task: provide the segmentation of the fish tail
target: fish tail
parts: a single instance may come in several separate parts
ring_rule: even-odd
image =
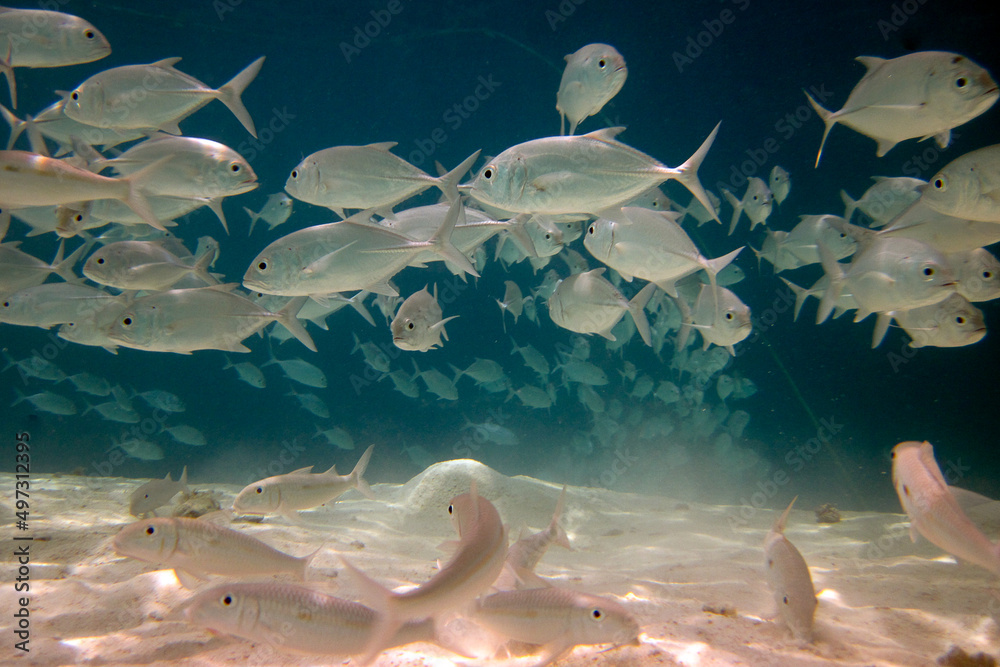
[[[403,624],[394,609],[392,592],[356,567],[345,558],[341,557],[341,563],[346,570],[352,574],[360,589],[360,596],[364,603],[377,612],[377,619],[373,626],[363,656],[357,659],[358,664],[365,665],[370,664],[389,643],[390,639]]]
[[[703,267],[709,277],[710,283],[714,289],[717,285],[716,276],[734,260],[744,247],[741,247],[723,256],[710,260],[706,260]]]
[[[17,107],[17,101],[16,86],[14,76],[14,71],[12,65],[12,40],[7,39],[7,49],[3,59],[0,62],[0,70],[4,75],[7,81],[11,99],[11,105],[15,110]]]
[[[122,201],[145,222],[157,230],[166,231],[165,227],[156,217],[143,190],[145,186],[156,178],[161,167],[170,160],[172,156],[166,156],[154,162],[134,173],[120,179],[128,185],[128,191]]]
[[[776,520],[772,526],[772,531],[779,534],[783,533],[786,526],[788,517],[793,506],[797,499],[796,495],[784,511]]]
[[[351,473],[355,488],[364,495],[367,499],[376,499],[367,481],[363,477],[369,463],[374,448],[374,444],[368,447],[361,457]]]
[[[453,170],[436,179],[437,185],[441,190],[449,202],[456,202],[459,198],[458,184],[461,179],[469,170],[478,158],[481,150],[477,150]]]
[[[823,121],[825,126],[819,149],[817,155],[814,167],[818,168],[825,143],[832,128],[836,123],[836,119],[830,120],[834,114],[823,107],[804,89],[803,90],[810,104],[817,114]]]
[[[893,318],[891,314],[883,313],[878,313],[874,330],[873,329],[872,349],[876,348],[880,345],[886,334],[892,322]]]
[[[453,245],[451,239],[456,223],[460,216],[464,219],[464,207],[457,197],[453,202],[439,229],[430,240],[432,250],[444,259],[465,272],[479,278],[479,274],[472,265],[468,258]]]
[[[192,273],[201,280],[210,285],[220,284],[219,282],[208,270],[218,255],[218,246],[213,246],[206,249],[201,256],[197,260],[192,268]]]
[[[256,77],[266,57],[261,56],[238,74],[231,80],[218,89],[217,94],[220,101],[230,110],[253,137],[258,138],[252,118],[242,102],[241,96],[245,89]]]
[[[24,401],[27,397],[19,388],[15,387],[14,389],[16,394],[15,400],[10,404],[10,407],[13,407]]]
[[[371,325],[376,327],[375,322],[373,317],[365,305],[363,300],[371,293],[365,290],[362,290],[346,301]]]
[[[316,558],[323,550],[325,545],[320,545],[316,550],[304,557],[298,559],[301,566],[300,570],[295,573],[298,579],[302,581],[306,581],[308,571],[312,565],[313,562]]]
[[[719,122],[695,153],[686,161],[674,170],[677,174],[672,176],[688,189],[713,217],[717,222],[721,222],[709,197],[698,179],[698,170],[714,141],[721,123]]]
[[[84,243],[66,258],[54,260],[52,270],[67,282],[77,284],[81,283],[81,279],[74,273],[73,268],[83,255],[89,248],[91,244]]]
[[[10,127],[11,132],[6,149],[10,150],[20,135],[28,126],[28,119],[22,120],[16,117],[7,107],[0,105],[0,113]]]
[[[260,218],[260,215],[256,213],[247,207],[243,207],[243,209],[249,216],[251,221],[249,229],[248,236],[252,235],[253,230],[257,220]]]
[[[845,206],[845,211],[843,215],[844,219],[851,222],[854,213],[857,208],[858,202],[850,197],[850,196],[845,190],[841,190],[840,195],[841,199]]]
[[[724,196],[727,201],[733,208],[733,212],[730,224],[728,235],[732,235],[736,228],[744,207],[742,201],[737,199],[730,191],[724,188],[721,188]]]
[[[293,299],[276,313],[278,321],[294,336],[304,345],[313,352],[318,351],[311,337],[297,318],[298,313],[309,297],[305,296],[300,296]]]
[[[647,346],[652,346],[652,342],[650,328],[644,309],[646,305],[655,292],[657,285],[651,282],[646,285],[639,292],[628,304],[628,311],[634,322],[637,330]]]
[[[784,278],[779,276],[779,279],[783,281],[788,288],[792,290],[796,299],[793,311],[793,321],[797,321],[798,316],[805,301],[810,294],[808,290],[799,286]]]

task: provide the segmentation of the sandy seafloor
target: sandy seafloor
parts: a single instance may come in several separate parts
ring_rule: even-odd
[[[969,653],[997,654],[1000,638],[996,617],[1000,604],[991,595],[992,575],[975,567],[957,564],[928,543],[911,544],[905,515],[845,511],[839,524],[818,524],[811,508],[793,511],[786,534],[807,558],[820,599],[813,645],[799,645],[783,626],[767,618],[773,606],[763,573],[761,542],[778,511],[703,504],[570,486],[563,521],[574,549],[550,548],[537,570],[566,587],[617,597],[640,619],[642,644],[600,652],[608,647],[579,647],[559,665],[931,665],[956,644]],[[173,618],[176,609],[193,594],[168,571],[114,554],[109,540],[128,522],[127,499],[140,480],[32,475],[31,650],[27,655],[13,649],[10,612],[16,605],[11,548],[5,549],[2,565],[0,665],[337,665],[342,658],[280,653],[265,644],[218,636]],[[440,542],[454,537],[446,511],[449,498],[468,489],[471,477],[478,479],[479,492],[494,503],[515,538],[524,525],[538,531],[548,523],[559,492],[557,486],[526,477],[506,477],[473,461],[454,461],[434,465],[404,485],[374,484],[375,502],[351,491],[336,503],[303,513],[300,525],[272,516],[262,523],[236,521],[233,526],[297,556],[326,545],[309,576],[309,585],[351,599],[354,589],[349,576],[338,577],[340,553],[388,586],[424,581],[434,574]],[[376,665],[532,665],[538,660],[530,657],[469,660],[424,643],[384,652]],[[193,483],[192,489],[217,491],[223,505],[232,501],[238,487]],[[713,613],[707,609],[733,608],[735,617]],[[12,475],[3,474],[5,488],[13,488]],[[4,533],[13,532],[5,515]]]

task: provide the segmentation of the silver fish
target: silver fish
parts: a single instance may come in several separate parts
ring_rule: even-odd
[[[154,511],[158,508],[169,503],[174,496],[181,492],[189,492],[187,484],[187,467],[185,466],[178,481],[173,481],[169,473],[162,479],[154,479],[138,487],[130,496],[129,509],[130,514],[137,517]]]
[[[67,283],[48,283],[27,288],[0,297],[0,322],[24,326],[31,326],[49,328],[57,324],[62,324],[75,321],[112,304],[127,305],[127,300],[120,296],[107,293],[102,290],[87,286]]]
[[[515,325],[523,310],[524,298],[519,286],[514,281],[508,280],[505,283],[505,290],[503,299],[497,301],[502,313],[502,320],[504,331],[506,331],[506,312],[512,315]]]
[[[758,225],[765,225],[773,209],[773,194],[764,181],[757,177],[749,177],[747,184],[747,188],[742,199],[738,199],[728,190],[723,187],[722,192],[726,199],[733,208],[733,212],[729,230],[730,236],[734,232],[741,216],[745,212],[751,224],[751,231]]]
[[[162,390],[149,390],[147,391],[135,393],[133,397],[141,398],[145,402],[152,408],[161,410],[172,413],[184,412],[186,407],[182,399],[173,393]],[[116,391],[116,397],[121,403],[125,403]]]
[[[953,294],[946,299],[935,304],[901,312],[894,315],[895,319],[911,338],[909,346],[915,348],[930,346],[939,347],[959,347],[975,344],[984,338],[987,332],[983,312],[974,306],[959,294]]]
[[[83,392],[95,396],[108,396],[111,392],[111,384],[104,378],[87,372],[83,372],[64,378],[71,383],[77,391]]]
[[[174,135],[180,134],[179,122],[213,100],[219,100],[230,110],[253,137],[257,137],[253,122],[241,99],[242,93],[257,75],[265,59],[261,56],[219,89],[212,89],[193,77],[174,68],[181,58],[173,57],[147,64],[123,66],[109,69],[91,76],[67,95],[64,114],[76,121],[101,128],[161,130]]]
[[[11,128],[11,135],[8,141],[7,149],[11,149],[22,133],[27,132],[32,152],[50,156],[45,137],[59,145],[54,156],[58,157],[74,151],[74,141],[103,149],[111,148],[120,144],[143,138],[146,134],[138,130],[117,130],[110,128],[100,128],[81,123],[67,117],[64,113],[65,99],[60,99],[33,116],[26,116],[23,120],[16,117],[10,110],[0,104],[0,113]]]
[[[297,520],[297,511],[316,507],[335,500],[352,488],[356,489],[368,498],[374,498],[364,474],[370,460],[374,445],[370,445],[361,457],[352,472],[347,475],[338,475],[335,466],[323,473],[311,473],[312,466],[282,475],[270,477],[247,485],[237,496],[232,507],[235,511],[251,514],[279,513],[293,521]]]
[[[455,374],[456,383],[461,376],[469,376],[478,384],[485,384],[501,380],[505,375],[503,368],[500,364],[493,360],[476,358],[466,369],[462,370],[452,366],[452,369]]]
[[[973,151],[953,160],[930,179],[929,183],[921,187],[920,203],[946,215],[972,221],[1000,223],[1000,143]]]
[[[255,365],[250,362],[239,362],[234,364],[227,357],[226,364],[223,369],[233,368],[237,373],[238,378],[251,386],[258,388],[266,388],[266,379],[262,371]]]
[[[702,335],[704,351],[713,344],[726,349],[731,356],[735,356],[735,344],[745,339],[751,333],[752,327],[749,308],[732,292],[724,287],[703,285],[693,306],[689,306],[683,299],[675,300],[682,312],[683,324],[677,338],[677,348],[684,349],[692,327]]]
[[[86,245],[81,246],[68,257],[63,257],[64,245],[61,241],[56,255],[51,264],[45,262],[20,250],[20,241],[0,244],[0,291],[8,293],[44,283],[50,274],[55,273],[68,282],[73,282],[77,280],[73,267],[85,251]]]
[[[208,268],[217,255],[212,249],[193,261],[180,258],[157,241],[122,241],[105,245],[97,250],[89,257],[82,270],[83,275],[97,283],[124,290],[143,290],[160,291],[167,290],[186,277],[192,276],[209,285],[218,284],[218,280],[208,273]]]
[[[458,400],[458,392],[454,380],[450,379],[441,372],[435,368],[431,368],[421,371],[414,360],[415,377],[418,377],[425,383],[427,390],[445,400]]]
[[[255,213],[250,209],[244,206],[244,210],[249,216],[251,221],[248,235],[252,235],[253,230],[257,220],[262,219],[268,224],[268,231],[272,230],[279,225],[287,221],[293,211],[293,200],[287,193],[280,192],[270,195],[260,211]]]
[[[630,314],[644,342],[651,346],[651,335],[644,309],[657,286],[650,282],[631,300],[626,299],[615,287],[602,276],[606,269],[601,268],[583,273],[574,274],[561,281],[548,301],[549,314],[554,323],[563,328],[580,333],[596,333],[609,340],[616,340],[611,330],[626,312]]]
[[[347,431],[340,427],[336,427],[324,430],[317,423],[316,428],[316,438],[322,437],[331,445],[343,450],[351,450],[355,449],[355,443],[353,438]]]
[[[817,601],[808,566],[800,553],[784,534],[787,519],[796,499],[793,499],[785,511],[776,520],[765,539],[764,548],[766,574],[778,612],[797,640],[808,642],[812,640],[813,623]]]
[[[312,393],[301,393],[297,392],[293,389],[287,395],[295,397],[299,402],[301,407],[316,416],[322,419],[329,419],[330,413],[326,403],[318,396]]]
[[[204,434],[198,429],[189,425],[181,424],[164,429],[164,431],[172,437],[177,442],[191,446],[204,446],[208,444]]]
[[[11,403],[11,407],[15,406],[25,401],[31,404],[35,409],[53,414],[66,416],[77,414],[77,407],[72,400],[50,391],[45,391],[30,395],[26,395],[15,387],[15,391],[17,398]]]
[[[1000,261],[985,248],[977,248],[970,251],[946,254],[946,259],[954,271],[957,283],[956,287],[958,294],[971,302],[979,302],[992,300],[1000,297]]]
[[[448,338],[444,325],[459,316],[442,317],[442,310],[437,300],[437,287],[435,283],[433,295],[428,291],[426,286],[421,290],[411,295],[403,302],[390,325],[394,345],[403,350],[424,352],[442,346],[442,336],[446,342]]]
[[[718,133],[718,124],[696,152],[684,163],[676,168],[667,167],[655,159],[620,142],[615,138],[624,128],[608,128],[579,136],[552,137],[533,140],[509,148],[482,168],[471,185],[470,194],[477,201],[518,213],[564,214],[597,214],[628,201],[657,185],[671,179],[680,181],[710,211],[711,203],[698,179],[697,171]]]
[[[779,206],[789,194],[791,185],[790,175],[787,171],[778,165],[774,165],[769,175],[768,186],[773,195],[775,201]]]
[[[573,53],[565,56],[566,66],[563,72],[557,95],[556,109],[560,112],[561,123],[560,134],[565,135],[565,120],[569,119],[569,135],[574,135],[577,127],[582,120],[599,112],[604,105],[618,93],[624,85],[628,72],[624,57],[613,47],[607,44],[595,43],[584,46]]]
[[[806,91],[807,99],[824,123],[825,129],[816,161],[817,168],[828,133],[836,123],[841,123],[878,141],[877,156],[882,157],[899,142],[913,138],[935,138],[941,149],[948,146],[952,129],[982,114],[994,104],[1000,95],[997,85],[985,69],[963,56],[948,52],[924,51],[912,53],[893,59],[863,56],[856,59],[866,67],[866,74],[851,92],[842,109],[836,112],[826,110]]]
[[[876,177],[872,179],[876,182],[857,200],[852,199],[845,191],[841,190],[841,198],[845,205],[844,218],[851,223],[854,211],[860,211],[872,220],[869,226],[876,227],[884,226],[910,206],[913,202],[920,198],[920,187],[926,184],[924,180],[908,177]]]
[[[44,68],[89,63],[105,57],[111,53],[111,47],[105,36],[90,23],[79,17],[55,11],[0,7],[0,53],[4,54],[0,62],[0,70],[7,79],[13,107],[18,106],[13,67]]]
[[[550,585],[533,571],[551,544],[571,549],[569,539],[565,531],[559,524],[565,504],[566,486],[564,485],[557,501],[556,506],[549,524],[546,528],[536,533],[521,536],[509,549],[505,565],[506,569],[514,579],[514,583],[518,588]],[[498,588],[507,588],[498,582]]]
[[[297,383],[316,388],[324,388],[328,386],[328,381],[324,372],[316,366],[298,358],[281,360],[274,357],[273,351],[269,349],[270,359],[261,366],[262,368],[275,364],[279,366],[286,377]]]

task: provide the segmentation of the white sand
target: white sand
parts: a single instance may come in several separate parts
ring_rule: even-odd
[[[1000,612],[1000,603],[988,594],[993,577],[980,569],[955,563],[930,544],[911,544],[904,515],[845,512],[841,523],[819,526],[812,511],[793,511],[786,534],[805,556],[821,598],[816,617],[816,642],[801,647],[779,623],[765,619],[773,604],[763,576],[761,544],[776,511],[699,504],[571,486],[563,522],[575,549],[551,548],[537,569],[540,575],[556,578],[561,585],[593,593],[619,596],[643,625],[643,645],[599,653],[604,647],[579,647],[559,665],[931,665],[954,644],[969,652],[997,652],[1000,630],[991,612]],[[11,541],[6,537],[0,591],[0,664],[29,665],[308,665],[341,664],[341,659],[282,654],[264,644],[210,634],[175,618],[171,611],[193,595],[168,571],[115,555],[109,541],[132,518],[127,513],[127,497],[141,480],[37,476],[32,479],[31,643],[28,655],[14,650],[10,611],[16,608]],[[347,599],[355,592],[349,576],[337,578],[339,553],[389,586],[426,580],[434,573],[439,543],[454,538],[446,512],[448,498],[468,490],[471,476],[478,480],[480,494],[494,502],[515,538],[524,524],[537,531],[548,523],[560,488],[526,477],[507,478],[473,461],[454,461],[435,465],[403,486],[375,484],[376,502],[352,492],[334,505],[303,513],[301,525],[291,525],[278,516],[259,524],[238,522],[232,526],[291,554],[304,555],[325,544],[309,583]],[[382,654],[376,665],[533,664],[532,658],[470,661],[429,645],[417,644]],[[705,605],[734,608],[735,617],[705,612]],[[221,485],[212,487],[230,502],[239,488]],[[6,489],[13,489],[12,475],[0,475]]]

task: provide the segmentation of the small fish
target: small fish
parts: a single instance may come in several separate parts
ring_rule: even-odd
[[[511,339],[513,348],[511,354],[520,354],[526,366],[537,373],[544,382],[547,379],[551,371],[550,365],[547,359],[539,350],[529,343],[527,343],[523,346],[518,346],[515,340]]]
[[[143,399],[150,407],[172,413],[184,412],[186,407],[182,399],[173,393],[162,390],[151,390],[137,393],[133,396]]]
[[[489,421],[477,424],[472,422],[465,418],[466,424],[462,426],[462,430],[473,429],[480,442],[491,442],[503,446],[516,446],[520,444],[518,436],[512,431],[495,422]]]
[[[189,425],[181,424],[164,429],[175,441],[191,446],[204,446],[208,443],[205,435],[199,430]]]
[[[111,53],[111,47],[105,36],[91,24],[84,19],[64,13],[45,10],[0,7],[0,70],[6,77],[13,107],[17,108],[17,99],[13,68],[18,67],[41,68],[58,67],[92,62],[103,58]]]
[[[493,360],[476,358],[466,369],[462,370],[452,367],[455,374],[456,383],[461,376],[470,376],[479,385],[497,381],[502,379],[505,375],[503,368],[500,364]]]
[[[94,252],[85,263],[82,272],[84,276],[97,283],[123,290],[142,290],[161,291],[170,289],[184,278],[191,276],[208,285],[218,284],[218,280],[208,273],[209,266],[217,256],[215,251],[208,251],[194,261],[178,257],[159,241],[122,241],[105,245]]]
[[[262,219],[268,224],[268,232],[287,221],[293,210],[293,200],[287,193],[280,192],[270,195],[260,211],[256,213],[245,206],[243,210],[249,215],[251,221],[248,236],[253,234],[252,233],[257,220]]]
[[[344,219],[344,209],[374,209],[385,217],[392,217],[392,207],[432,186],[440,188],[450,203],[459,199],[457,184],[478,158],[478,150],[452,171],[440,177],[433,177],[390,152],[397,142],[384,142],[360,146],[338,146],[325,149],[307,156],[291,172],[284,190],[294,198],[312,204],[329,208]]]
[[[617,141],[616,137],[624,128],[609,128],[578,136],[551,137],[532,140],[507,149],[481,169],[471,185],[470,195],[479,202],[516,213],[555,214],[598,214],[627,201],[670,179],[679,181],[710,211],[711,203],[698,178],[697,171],[719,131],[717,125],[695,153],[679,167],[671,168],[629,146]]]
[[[459,316],[442,318],[442,311],[437,299],[437,287],[435,283],[433,294],[428,291],[426,286],[421,290],[409,296],[401,305],[390,325],[394,346],[404,350],[425,352],[443,345],[441,339],[448,340],[445,324]]]
[[[139,423],[142,417],[133,409],[124,407],[116,400],[106,402],[94,405],[87,405],[83,413],[84,415],[93,410],[97,411],[105,421],[115,421],[121,423]]]
[[[877,176],[872,179],[876,182],[857,200],[852,199],[846,191],[841,190],[841,198],[845,205],[844,218],[851,223],[854,211],[860,211],[871,220],[870,227],[881,227],[887,224],[906,209],[921,196],[920,187],[927,184],[924,180],[908,177],[881,177]]]
[[[791,183],[790,176],[787,171],[778,165],[775,165],[770,172],[769,177],[768,186],[777,204],[780,205],[788,195],[790,191]]]
[[[445,400],[458,400],[458,392],[454,380],[450,379],[441,372],[435,368],[431,368],[421,371],[414,360],[415,377],[419,377],[425,383],[427,390]]]
[[[946,258],[955,273],[957,284],[957,292],[970,302],[976,302],[989,301],[1000,297],[1000,261],[985,248],[977,248],[971,251],[946,254]]]
[[[284,374],[288,379],[303,385],[318,388],[327,388],[328,380],[325,374],[321,369],[310,363],[298,358],[279,360],[273,354],[269,348],[270,359],[261,366],[262,368],[274,364],[279,366]]]
[[[156,444],[143,439],[135,438],[126,439],[116,444],[126,452],[129,457],[144,461],[158,461],[164,459],[164,453],[161,447]],[[137,417],[136,422],[139,421]]]
[[[348,656],[364,653],[379,622],[379,612],[359,603],[331,596],[299,586],[273,583],[227,583],[198,593],[185,608],[185,618],[191,624],[203,629],[235,636],[257,643],[262,640],[273,646],[275,650],[329,656]],[[404,624],[389,641],[386,649],[418,641],[431,642],[435,640],[434,622],[429,619]]]
[[[513,317],[515,325],[523,310],[524,302],[524,298],[519,286],[514,281],[508,280],[505,283],[505,290],[503,299],[497,301],[502,313],[502,319],[504,331],[506,332],[506,321],[505,314],[510,313]]]
[[[318,396],[312,393],[300,393],[292,389],[287,395],[295,397],[299,402],[301,407],[316,416],[322,419],[329,419],[330,415],[329,409],[324,401]]]
[[[418,398],[420,394],[420,390],[415,381],[415,377],[411,377],[405,370],[395,370],[384,374],[380,380],[386,377],[390,379],[393,384],[395,390],[411,398]]]
[[[130,497],[129,510],[130,514],[138,517],[154,511],[158,508],[167,504],[179,492],[190,493],[187,483],[187,467],[185,466],[178,481],[173,481],[169,473],[162,479],[154,479],[142,485],[135,490]]]
[[[912,348],[929,347],[960,347],[975,344],[984,338],[987,332],[983,311],[974,306],[959,294],[953,294],[944,300],[928,306],[903,311],[894,315],[896,321],[912,339],[908,345]]]
[[[355,443],[353,438],[347,431],[340,427],[324,430],[317,424],[316,427],[316,437],[323,437],[331,445],[343,450],[351,450],[355,449]]]
[[[71,383],[77,390],[91,395],[100,397],[107,396],[111,393],[111,384],[104,378],[87,372],[83,372],[64,378]]]
[[[565,120],[569,119],[569,135],[574,135],[577,127],[582,120],[599,112],[604,105],[618,93],[624,85],[628,72],[624,58],[615,48],[606,44],[597,43],[584,46],[575,52],[565,56],[566,64],[557,94],[556,107],[560,114],[561,122],[560,134],[565,135]]]
[[[918,533],[940,548],[958,558],[986,569],[996,575],[1000,574],[1000,545],[992,542],[975,526],[961,508],[948,486],[935,459],[932,445],[928,442],[907,441],[897,444],[892,451],[892,479],[902,506],[910,520],[910,538],[915,542]]]
[[[601,268],[583,273],[574,274],[561,281],[548,301],[549,314],[555,324],[571,331],[589,334],[596,333],[609,340],[616,340],[611,331],[626,312],[630,314],[644,342],[651,346],[651,335],[644,309],[656,288],[655,283],[649,283],[640,290],[633,299],[628,300],[609,282],[602,275],[606,269]]]
[[[390,372],[390,360],[386,352],[377,345],[369,341],[361,342],[356,333],[354,333],[354,347],[351,352],[353,354],[359,351],[361,352],[366,364],[375,370],[384,373]]]
[[[173,568],[181,575],[189,575],[196,579],[206,579],[213,574],[235,577],[289,573],[303,581],[312,561],[319,553],[321,548],[307,556],[298,558],[277,550],[250,535],[217,525],[203,518],[153,518],[132,523],[121,530],[113,540],[114,549],[120,555]]]
[[[684,299],[675,300],[682,313],[683,324],[677,338],[677,346],[679,350],[685,347],[690,330],[694,328],[702,335],[704,351],[713,344],[726,349],[731,356],[735,356],[735,344],[745,339],[751,333],[752,327],[749,308],[732,292],[726,288],[703,284],[693,307],[688,305]]]
[[[823,245],[832,256],[839,260],[853,255],[858,247],[857,242],[847,233],[846,220],[837,216],[829,215],[802,215],[798,224],[789,232],[781,237],[778,243],[782,251],[786,251],[794,255],[799,262],[799,267],[820,262],[819,246]]]
[[[866,67],[866,74],[851,92],[842,109],[836,112],[827,111],[806,91],[806,97],[826,126],[815,163],[818,168],[824,144],[833,125],[841,123],[877,141],[877,156],[882,157],[898,143],[911,138],[934,138],[941,149],[949,146],[952,129],[982,114],[996,102],[999,95],[997,85],[985,69],[961,55],[949,52],[921,51],[890,59],[862,56],[856,59]]]
[[[173,68],[182,58],[172,57],[148,64],[122,66],[105,70],[88,78],[67,95],[64,111],[66,116],[81,123],[102,128],[160,130],[173,135],[180,135],[179,122],[213,100],[219,100],[230,110],[253,137],[257,137],[253,122],[241,99],[242,92],[256,78],[265,58],[258,58],[232,79],[218,89],[212,89],[193,77]]]
[[[729,190],[723,188],[722,191],[726,199],[733,208],[733,212],[729,230],[729,236],[734,232],[742,214],[746,213],[751,225],[751,231],[758,225],[765,225],[773,209],[773,194],[764,181],[757,177],[749,177],[747,184],[747,188],[742,199],[738,200]]]
[[[505,565],[506,569],[514,578],[518,588],[547,586],[550,584],[533,572],[550,545],[554,544],[571,550],[569,538],[559,523],[565,504],[566,486],[564,485],[557,501],[551,521],[546,528],[536,533],[521,536],[509,549]],[[497,588],[503,589],[507,587],[498,584]]]
[[[639,624],[624,606],[613,599],[561,588],[549,587],[495,593],[478,600],[472,618],[508,639],[542,646],[541,660],[536,667],[552,664],[578,645],[608,644],[619,645],[629,644],[639,645]]]
[[[766,574],[778,612],[796,639],[805,642],[810,642],[812,637],[814,617],[817,601],[808,565],[796,547],[785,537],[784,532],[788,516],[795,501],[794,497],[786,510],[776,520],[764,541],[764,549]]]
[[[280,513],[291,521],[298,521],[297,511],[316,507],[335,500],[350,489],[356,489],[369,499],[375,497],[363,476],[370,460],[374,445],[370,445],[361,457],[352,472],[347,475],[338,475],[335,466],[323,473],[311,473],[312,466],[282,475],[270,477],[248,485],[237,496],[232,507],[236,511],[249,514]]]
[[[6,371],[16,367],[25,382],[29,377],[59,383],[68,376],[53,362],[34,352],[31,356],[18,360],[13,359],[7,350],[0,350],[8,364],[2,370]]]
[[[10,405],[12,407],[26,401],[39,411],[65,416],[74,415],[78,412],[76,404],[70,399],[50,391],[44,391],[31,395],[26,395],[16,387],[14,389],[17,397]]]
[[[7,294],[0,301],[0,322],[16,325],[47,328],[81,319],[112,304],[127,305],[126,298],[84,285],[65,283],[46,283]]]
[[[390,591],[367,576],[344,559],[341,560],[363,587],[363,597],[378,602],[374,605],[383,615],[379,628],[369,645],[367,654],[373,655],[387,646],[390,639],[403,624],[428,617],[438,617],[470,603],[492,585],[502,570],[507,553],[507,531],[494,505],[488,500],[478,495],[474,481],[469,492],[451,499],[448,510],[459,537],[455,550],[450,560],[429,580],[413,589],[400,593]]]
[[[930,179],[929,183],[920,187],[921,195],[919,203],[927,206],[942,214],[966,220],[996,223],[1000,221],[1000,182],[995,175],[1000,169],[1000,143],[967,153],[949,163]]]
[[[551,408],[555,401],[553,397],[554,393],[533,385],[527,385],[516,390],[510,390],[510,396],[517,396],[524,406],[539,409],[546,409]]]
[[[55,156],[59,157],[74,151],[74,142],[82,141],[87,145],[103,150],[114,147],[120,144],[137,140],[147,136],[144,132],[136,130],[124,130],[120,131],[109,128],[99,128],[81,123],[67,117],[64,113],[65,99],[61,98],[36,114],[27,116],[23,120],[18,118],[4,106],[0,105],[0,113],[11,128],[11,135],[8,141],[8,149],[12,148],[20,135],[27,131],[32,152],[51,156],[44,140],[46,138],[59,144]]]
[[[223,369],[233,368],[237,373],[239,379],[251,386],[262,389],[266,387],[266,379],[262,371],[257,366],[250,362],[239,362],[234,364],[227,358]]]

